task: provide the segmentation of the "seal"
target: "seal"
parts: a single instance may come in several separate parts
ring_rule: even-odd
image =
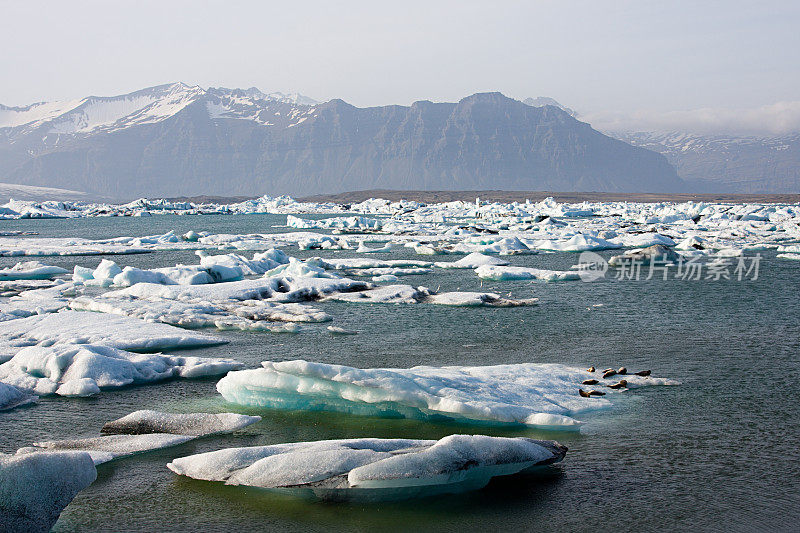
[[[579,395],[584,398],[589,398],[590,396],[591,395],[582,389],[579,389]]]
[[[594,373],[596,369],[594,368],[596,367],[592,366],[588,368],[587,371],[591,373]]]
[[[622,366],[624,367],[620,367],[617,371],[618,374],[623,375],[627,374],[627,370],[626,367]]]
[[[651,370],[644,370],[642,371],[636,372],[635,375],[639,376],[646,377],[651,375]]]
[[[589,396],[604,396],[605,394],[605,393],[600,391],[594,390],[590,390],[588,393]]]
[[[608,386],[609,388],[614,389],[619,389],[623,388],[627,386],[627,381],[623,379],[618,382],[618,383],[611,385]]]
[[[606,379],[613,376],[617,374],[616,370],[610,369],[603,373],[603,378]]]
[[[587,379],[582,382],[583,385],[594,385],[598,383],[599,381],[596,379]]]

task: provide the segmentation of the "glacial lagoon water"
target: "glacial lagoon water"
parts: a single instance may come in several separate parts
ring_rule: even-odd
[[[678,387],[647,387],[614,397],[612,409],[576,417],[586,422],[580,433],[372,418],[333,413],[291,413],[245,408],[225,403],[215,389],[216,380],[178,380],[105,392],[88,399],[45,397],[35,406],[0,413],[0,452],[10,452],[36,441],[96,435],[103,423],[140,408],[181,412],[222,410],[261,415],[264,420],[233,435],[205,439],[99,466],[97,482],[79,494],[62,514],[55,531],[234,531],[499,530],[595,531],[618,530],[795,530],[800,519],[800,406],[800,262],[775,259],[774,251],[765,251],[757,281],[608,280],[592,283],[572,282],[482,281],[469,270],[436,270],[433,274],[403,278],[402,282],[449,290],[488,290],[517,298],[540,297],[539,306],[512,308],[454,308],[432,305],[359,305],[336,302],[314,303],[334,317],[332,323],[306,325],[301,333],[213,332],[230,339],[230,344],[190,352],[198,355],[233,357],[254,367],[262,360],[303,359],[361,367],[406,367],[416,365],[473,365],[532,362],[653,370],[654,374],[680,380]],[[456,432],[555,439],[570,448],[565,461],[539,476],[498,479],[481,491],[408,502],[376,504],[330,504],[294,499],[251,488],[227,486],[178,477],[164,467],[172,458],[227,447],[353,437],[439,438]],[[0,230],[36,231],[41,237],[70,236],[97,238],[205,230],[216,233],[280,232],[286,216],[164,216],[148,218],[106,218],[2,221]],[[109,257],[120,264],[147,268],[197,262],[192,252],[159,252]],[[562,270],[577,262],[577,254],[557,253],[509,257],[513,265]],[[71,269],[74,264],[95,267],[101,257],[42,257],[47,263]],[[285,250],[293,256],[350,257],[349,252]],[[353,336],[331,336],[324,326],[331,324],[360,332]],[[413,251],[400,249],[375,258],[412,257]],[[0,258],[0,267],[14,265],[16,258]]]

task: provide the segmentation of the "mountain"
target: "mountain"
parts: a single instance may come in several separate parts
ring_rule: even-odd
[[[321,104],[300,95],[268,94],[255,89],[202,88],[179,83],[149,88],[118,97],[89,97],[76,101],[34,104],[26,107],[0,107],[0,181],[29,185],[59,187],[119,198],[146,196],[293,194],[303,196],[365,189],[462,190],[489,189],[624,192],[679,192],[686,187],[663,156],[604,135],[554,105],[534,107],[496,93],[475,94],[455,103],[416,102],[412,105],[358,108],[338,99]]]
[[[564,106],[554,99],[549,97],[537,97],[533,98],[527,98],[522,102],[530,106],[535,107],[554,106],[564,111],[570,115],[577,118],[576,112],[570,108]]]
[[[631,144],[663,154],[677,169],[679,176],[699,192],[763,193],[797,193],[800,189],[800,133],[768,137],[717,136],[701,135],[683,132],[615,132],[611,135]]]

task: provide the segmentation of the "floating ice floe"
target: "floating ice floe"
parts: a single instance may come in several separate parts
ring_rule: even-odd
[[[428,268],[434,264],[427,261],[398,259],[396,260],[382,260],[363,258],[331,258],[313,257],[304,261],[306,265],[317,267],[329,270],[343,270],[364,269],[387,268]]]
[[[307,442],[243,448],[232,448],[175,459],[167,465],[174,473],[202,480],[223,482],[227,485],[240,485],[271,489],[290,494],[334,501],[377,501],[396,500],[481,489],[494,477],[515,474],[561,461],[568,450],[554,441],[540,441],[521,437],[509,438],[478,435],[450,435],[439,440],[381,439],[356,439]]]
[[[202,267],[210,269],[219,269],[220,266],[239,271],[241,275],[262,275],[271,270],[276,268],[281,265],[289,263],[289,257],[283,252],[274,248],[261,253],[255,253],[253,259],[249,259],[237,254],[215,255],[209,255],[204,251],[198,251]]]
[[[800,253],[780,253],[775,257],[783,259],[796,260],[800,260]]]
[[[519,364],[471,367],[416,367],[408,369],[365,369],[296,360],[280,362],[263,361],[262,368],[231,372],[217,383],[217,389],[227,401],[243,405],[276,409],[338,411],[371,416],[400,416],[417,419],[447,418],[471,423],[518,424],[547,429],[578,430],[580,422],[572,416],[585,411],[609,407],[612,403],[606,398],[583,398],[577,392],[588,375],[585,370],[554,364]],[[661,378],[625,376],[629,388],[650,385],[669,385],[677,382]],[[600,386],[614,383],[608,380],[600,380]],[[611,395],[615,389],[606,389]]]
[[[144,410],[134,412],[117,420],[105,424],[102,430],[106,435],[95,437],[38,442],[29,447],[18,449],[17,456],[44,451],[48,453],[68,450],[88,453],[95,465],[141,453],[152,451],[183,444],[196,438],[233,432],[260,421],[262,417],[241,415],[234,413],[202,413],[174,414],[155,411]]]
[[[62,283],[62,280],[55,280],[46,279],[42,280],[6,280],[0,281],[0,296],[4,296],[4,297],[16,295],[23,291],[46,288]]]
[[[477,252],[474,252],[454,262],[436,262],[435,266],[439,268],[458,269],[474,269],[484,265],[505,266],[509,264],[507,261],[492,256],[488,256]]]
[[[129,435],[111,435],[87,438],[37,442],[32,446],[19,449],[16,454],[22,456],[28,454],[45,452],[45,453],[69,451],[81,452],[89,455],[95,466],[114,460],[137,454],[179,445],[195,439],[196,437],[189,435],[182,435],[151,433],[153,434]]]
[[[101,389],[116,388],[134,384],[146,384],[176,377],[185,378],[196,378],[221,375],[233,370],[243,368],[243,364],[232,359],[133,353],[108,346],[92,345],[56,344],[52,346],[33,346],[21,349],[8,361],[0,365],[0,381],[39,395],[53,395],[84,397],[99,393]]]
[[[513,237],[469,237],[452,248],[452,252],[463,253],[470,253],[477,252],[483,254],[510,255],[537,253],[517,237]]]
[[[375,277],[387,275],[391,275],[397,277],[401,276],[418,275],[430,274],[433,269],[423,268],[390,268],[372,268],[357,270],[353,271],[353,275],[360,276],[370,276]]]
[[[206,436],[232,432],[244,428],[261,420],[261,416],[250,416],[233,413],[194,413],[182,414],[168,413],[150,410],[139,410],[131,413],[119,419],[106,423],[100,431],[105,434],[128,434],[132,435],[154,433],[172,434],[198,436]]]
[[[39,397],[27,390],[21,389],[12,385],[4,383],[0,380],[0,411],[13,409],[13,408],[36,402]]]
[[[155,351],[179,348],[190,348],[210,346],[227,343],[226,339],[189,331],[165,324],[151,323],[138,319],[108,314],[67,310],[56,313],[46,314],[0,322],[0,362],[10,359],[21,348],[38,345],[43,347],[56,345],[93,344],[108,346],[124,350],[147,351]]]
[[[538,298],[516,299],[504,298],[496,293],[486,293],[459,291],[452,292],[436,293],[428,296],[425,301],[427,303],[452,306],[473,307],[485,306],[496,307],[512,307],[533,305],[538,302]]]
[[[551,251],[572,252],[593,251],[623,248],[622,244],[595,237],[588,235],[578,234],[565,241],[544,240],[540,241],[536,241],[535,247],[540,250]]]
[[[59,453],[37,453],[14,455],[0,454],[0,527],[3,531],[14,532],[47,532],[53,527],[62,511],[80,491],[89,486],[98,476],[91,457],[87,453],[75,452],[61,452]]]
[[[16,257],[21,256],[68,256],[129,254],[148,253],[149,249],[139,246],[133,246],[115,243],[68,238],[35,238],[15,237],[11,238],[3,237],[0,241],[0,256]]]
[[[314,307],[297,303],[282,303],[260,300],[205,302],[188,302],[155,298],[151,299],[142,299],[130,297],[100,298],[80,297],[69,302],[70,309],[108,313],[138,318],[150,322],[159,322],[190,329],[212,327],[222,330],[267,331],[279,332],[296,331],[296,327],[284,324],[274,324],[274,322],[293,323],[313,323],[330,321],[331,317],[326,313]]]
[[[573,271],[556,271],[552,270],[510,266],[500,266],[484,265],[475,269],[475,273],[482,279],[497,281],[506,280],[530,280],[557,281],[580,280],[580,273]]]
[[[68,270],[59,267],[47,265],[36,261],[19,262],[12,267],[4,269],[0,269],[0,281],[27,280],[39,280],[50,279],[56,276],[68,273]]]
[[[341,335],[345,336],[350,335],[355,335],[359,332],[350,330],[336,326],[327,326],[327,330],[333,335]]]
[[[394,285],[383,285],[369,290],[343,293],[332,293],[324,299],[353,303],[394,304],[409,304],[424,303],[455,306],[465,306],[469,307],[480,306],[507,307],[530,305],[536,303],[539,299],[507,299],[493,293],[485,293],[460,291],[440,293],[434,292],[425,287],[398,284]]]
[[[629,250],[620,255],[614,256],[609,259],[608,263],[613,266],[621,265],[627,263],[636,262],[659,263],[661,264],[678,262],[681,258],[680,254],[669,248],[660,244],[656,244],[646,248]]]

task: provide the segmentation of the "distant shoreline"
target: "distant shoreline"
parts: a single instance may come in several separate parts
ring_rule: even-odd
[[[634,193],[515,191],[486,190],[482,191],[405,191],[376,189],[332,194],[322,194],[296,198],[300,202],[330,202],[342,204],[356,203],[372,198],[381,198],[393,201],[408,200],[429,203],[437,203],[455,201],[473,201],[477,198],[484,200],[502,202],[523,202],[527,199],[535,202],[551,197],[561,203],[571,203],[587,201],[596,202],[608,202],[621,201],[651,203],[658,202],[684,202],[689,201],[706,202],[747,203],[800,203],[800,194],[781,193],[777,194],[730,194],[726,193],[710,194],[675,193]],[[220,204],[240,202],[254,197],[241,197],[194,196],[190,197],[168,198],[172,201],[186,201],[198,203],[211,202]]]

